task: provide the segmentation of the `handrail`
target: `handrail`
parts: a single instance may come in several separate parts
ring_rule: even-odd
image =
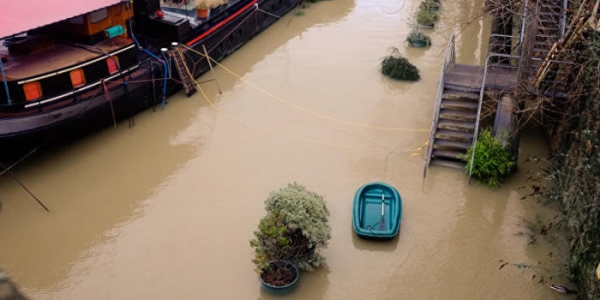
[[[444,87],[444,78],[445,72],[449,65],[453,65],[456,61],[455,44],[455,33],[451,37],[444,54],[444,61],[442,66],[441,71],[440,79],[438,83],[438,90],[436,98],[436,104],[434,108],[434,115],[432,123],[430,132],[430,136],[427,153],[426,160],[423,173],[423,177],[425,177],[427,172],[428,167],[431,159],[431,155],[433,150],[433,144],[435,137],[435,129],[437,122],[439,118],[439,111],[441,104],[442,95]]]
[[[568,8],[568,0],[563,0],[563,6],[561,11],[561,15],[560,28],[561,36],[562,38],[565,34],[566,28],[566,12]]]
[[[495,38],[508,38],[518,40],[518,45],[514,45],[519,48],[517,48],[517,55],[521,55],[522,49],[522,40],[520,36],[507,35],[499,34],[491,34],[488,40],[488,48],[491,48],[491,45],[497,43],[492,43],[492,40]],[[513,51],[515,47],[511,47],[511,51]]]
[[[491,53],[493,54],[488,54],[484,68],[484,72],[481,86],[480,90],[480,94],[477,113],[476,116],[476,120],[473,139],[472,145],[473,151],[470,159],[471,163],[469,168],[469,172],[468,181],[470,184],[472,174],[473,166],[473,162],[476,151],[476,145],[478,136],[480,117],[482,105],[482,101],[485,93],[485,87],[486,81],[489,62],[491,57],[499,57],[513,59],[520,59],[521,57],[519,56],[503,54],[495,53]]]
[[[523,16],[521,19],[521,28],[519,38],[519,46],[520,44],[518,55],[522,55],[522,47],[524,39],[524,34],[525,34],[528,9],[529,4],[528,1],[529,0],[525,0],[525,2],[523,8]],[[568,0],[564,0],[566,1]]]

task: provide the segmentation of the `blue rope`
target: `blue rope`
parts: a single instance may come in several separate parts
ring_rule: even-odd
[[[11,105],[12,103],[10,96],[9,89],[8,91],[8,86],[4,70],[2,62],[2,60],[0,57],[0,70],[3,78],[4,88],[5,86],[5,91],[7,96],[8,104]]]
[[[168,68],[166,62],[158,57],[148,50],[143,48],[140,46],[138,41],[133,33],[133,30],[131,30],[131,36],[133,39],[137,47],[148,54],[155,59],[163,64],[164,73],[163,84],[163,90],[162,105],[161,107],[163,110],[166,104],[166,93],[168,74]]]
[[[166,93],[168,74],[168,69],[167,65],[165,61],[159,58],[151,52],[146,49],[142,48],[140,49],[144,51],[157,60],[163,64],[164,73],[163,84],[163,91],[162,108],[164,109],[166,102]]]

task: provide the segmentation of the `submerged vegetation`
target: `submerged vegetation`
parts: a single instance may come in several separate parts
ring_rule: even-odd
[[[266,216],[261,219],[258,228],[254,233],[255,238],[250,241],[250,245],[255,251],[255,256],[253,260],[260,272],[270,261],[288,261],[293,263],[301,270],[311,270],[320,266],[324,263],[324,259],[317,251],[326,247],[331,236],[331,230],[328,223],[329,211],[322,196],[316,193],[309,191],[299,183],[290,183],[285,187],[271,193],[265,202]]]
[[[410,46],[418,48],[426,47],[431,45],[431,38],[418,29],[413,29],[410,33],[407,38],[407,42],[408,42]]]
[[[386,75],[392,78],[397,80],[412,81],[417,81],[420,79],[419,70],[400,54],[399,50],[395,47],[391,47],[388,55],[384,57],[381,63],[381,70],[382,74]]]
[[[493,137],[489,130],[483,130],[479,135],[476,145],[476,152],[472,161],[471,158],[474,150],[472,146],[466,154],[467,164],[465,168],[468,173],[472,164],[472,173],[473,177],[485,183],[492,188],[498,188],[509,173],[513,170],[516,164],[514,160],[510,155],[508,151],[497,138]]]
[[[424,26],[433,27],[436,21],[437,22],[438,20],[438,16],[436,12],[426,8],[420,8],[417,13],[416,18],[417,23]]]

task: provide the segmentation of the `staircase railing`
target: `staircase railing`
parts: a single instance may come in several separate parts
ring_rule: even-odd
[[[482,103],[485,94],[487,77],[490,64],[490,58],[495,57],[518,61],[521,57],[517,55],[512,55],[495,53],[491,53],[487,56],[484,68],[484,72],[481,86],[477,112],[476,116],[476,120],[473,139],[471,146],[473,150],[469,161],[473,162],[475,156],[477,143]],[[506,68],[513,69],[516,67],[512,64],[501,65],[503,64],[494,64],[494,68]],[[471,163],[469,167],[469,174],[468,178],[470,184],[472,173],[474,163]]]
[[[565,35],[566,29],[566,12],[568,8],[568,0],[563,0],[563,5],[561,13],[560,29],[561,33],[561,37]]]
[[[427,151],[426,160],[424,168],[423,177],[425,177],[427,172],[428,167],[430,163],[433,149],[433,144],[435,137],[436,126],[439,118],[439,111],[441,104],[442,97],[444,88],[444,79],[445,73],[448,67],[454,65],[456,62],[455,39],[455,35],[453,34],[450,39],[447,46],[445,51],[443,64],[441,70],[440,79],[438,85],[438,90],[436,98],[436,103],[434,109],[434,115],[431,127],[430,134],[430,138],[428,144]]]
[[[498,34],[491,34],[488,40],[488,49],[491,49],[497,46],[505,45],[505,41],[511,40],[511,49],[510,55],[522,55],[522,41],[523,37],[521,33],[519,36],[506,35]],[[503,54],[508,54],[507,52]]]

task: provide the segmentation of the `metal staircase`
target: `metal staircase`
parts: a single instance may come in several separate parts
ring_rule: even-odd
[[[446,49],[438,87],[438,91],[423,176],[426,176],[429,165],[436,165],[464,169],[466,164],[468,149],[477,143],[477,139],[483,98],[489,91],[498,91],[511,93],[515,91],[518,83],[532,83],[545,61],[552,61],[554,65],[548,80],[541,82],[555,91],[565,91],[568,80],[564,82],[565,86],[556,83],[564,78],[565,72],[560,70],[566,63],[549,59],[553,46],[565,33],[565,17],[567,0],[540,0],[530,4],[526,2],[524,16],[533,15],[535,23],[524,18],[519,37],[494,34],[490,36],[490,49],[496,43],[510,41],[511,53],[488,53],[484,67],[456,64],[455,35],[452,36]],[[539,88],[528,88],[529,93],[539,95]],[[534,37],[534,41],[524,42],[526,32],[528,37]],[[522,47],[525,43],[528,48],[525,54]],[[471,158],[476,154],[473,150]],[[469,179],[472,172],[470,168]]]
[[[463,71],[467,71],[456,67],[455,46],[455,36],[453,35],[450,40],[445,52],[443,65],[438,86],[438,91],[436,105],[434,109],[434,117],[431,128],[429,144],[424,172],[425,177],[429,164],[440,165],[450,167],[461,168],[465,167],[464,157],[473,140],[479,96],[474,89],[448,81],[446,77],[454,74],[456,78],[463,79],[468,76],[468,72],[463,75]]]
[[[479,92],[468,87],[449,84],[448,80],[444,85],[440,103],[437,121],[433,129],[435,130],[430,143],[432,149],[431,154],[431,164],[460,168],[464,168],[466,154],[473,141],[477,118]],[[449,68],[447,75],[456,75],[461,74],[459,66],[455,64]]]
[[[441,76],[439,84],[434,116],[431,128],[429,144],[424,171],[424,177],[430,164],[463,169],[466,165],[468,149],[476,143],[483,99],[487,90],[510,90],[516,88],[516,76],[518,67],[518,56],[507,54],[489,54],[484,67],[459,64],[455,62],[455,36],[452,36],[445,53]],[[508,63],[491,62],[491,58],[501,58]],[[501,36],[506,39],[516,39],[519,37]],[[498,38],[494,34],[490,39]]]
[[[546,60],[551,59],[553,49],[558,41],[565,35],[566,27],[566,22],[567,0],[538,0],[533,7],[528,8],[533,11],[535,18],[529,21],[528,35],[535,35],[529,54],[531,60],[526,75],[530,80],[535,80],[536,76]],[[557,61],[558,64],[555,64],[548,73],[547,78],[535,83],[535,88],[545,90],[551,88],[553,97],[567,90],[569,80],[565,77],[570,73],[568,67],[566,68],[564,63]]]

